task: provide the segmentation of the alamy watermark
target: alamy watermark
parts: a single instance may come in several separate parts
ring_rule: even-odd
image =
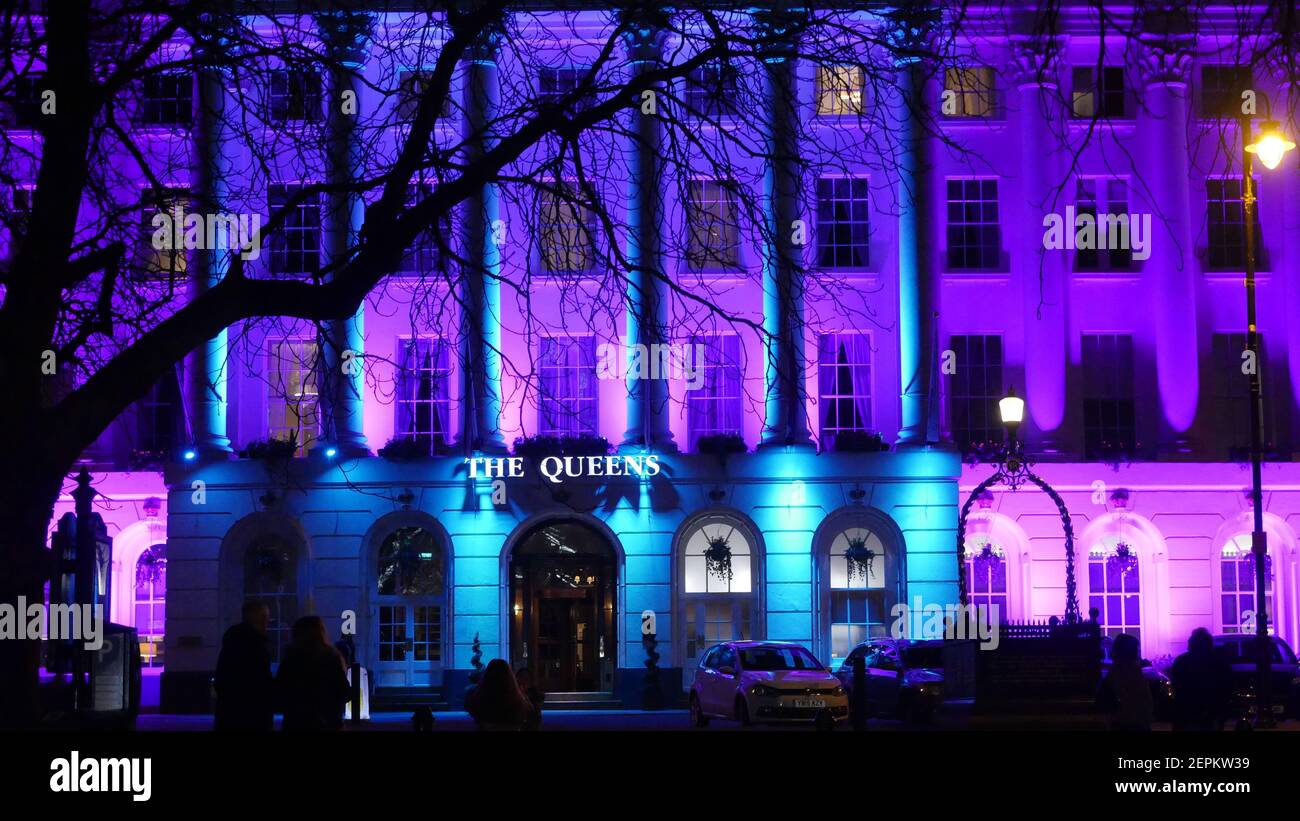
[[[696,390],[703,387],[704,377],[705,345],[698,343],[680,343],[630,344],[625,340],[620,343],[602,343],[597,346],[597,377],[603,380],[660,380],[672,379],[685,380],[685,390]]]
[[[890,628],[891,636],[896,639],[924,639],[979,640],[981,650],[996,650],[1000,642],[1000,607],[995,604],[964,605],[958,604],[924,604],[922,596],[915,596],[912,605],[897,603],[891,609],[892,623]]]
[[[98,652],[103,646],[105,618],[102,605],[80,604],[46,604],[39,602],[28,604],[25,597],[19,596],[16,604],[0,603],[0,640],[26,639],[33,640],[81,641],[85,650]]]
[[[151,224],[155,230],[152,236],[153,249],[160,251],[238,249],[243,260],[256,260],[260,257],[262,216],[257,213],[217,213],[211,214],[187,213],[179,203],[169,210],[161,210],[152,217]]]
[[[1150,257],[1151,225],[1151,213],[1104,213],[1095,215],[1087,211],[1079,211],[1073,206],[1066,206],[1064,216],[1050,212],[1044,218],[1043,247],[1048,250],[1130,250],[1134,260],[1145,260]]]

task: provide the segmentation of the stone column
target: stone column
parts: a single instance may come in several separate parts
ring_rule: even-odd
[[[505,449],[500,430],[501,380],[500,250],[494,238],[493,225],[500,219],[499,185],[491,182],[484,184],[464,205],[464,269],[462,273],[460,361],[462,366],[461,443],[465,450],[499,452]],[[500,51],[500,34],[493,30],[476,43],[466,71],[464,133],[466,162],[470,164],[490,151],[495,144],[500,91],[498,62]]]
[[[221,62],[229,56],[230,43],[218,40],[195,42],[199,66],[197,85],[199,109],[196,122],[192,196],[192,207],[204,213],[226,213],[230,207],[228,181],[234,173],[227,107],[227,90],[232,84],[231,71]],[[186,413],[193,447],[202,459],[223,459],[232,451],[227,429],[227,368],[228,346],[227,331],[223,330],[190,353],[185,368],[185,391]],[[191,251],[189,291],[191,302],[217,284],[226,274],[237,250],[204,248]]]
[[[373,21],[368,14],[340,12],[318,15],[317,21],[333,67],[328,78],[327,117],[327,181],[330,185],[350,186],[364,174],[364,162],[357,126],[364,86],[361,76],[367,54]],[[352,317],[323,323],[321,346],[322,429],[326,441],[334,444],[342,456],[361,456],[369,453],[363,428],[364,392],[364,303]],[[323,265],[340,267],[349,260],[364,219],[364,204],[358,189],[327,193],[322,228]],[[345,106],[346,98],[354,104]]]
[[[918,57],[899,59],[897,86],[893,95],[892,117],[898,150],[896,159],[898,222],[898,335],[900,363],[901,424],[897,444],[902,447],[923,446],[938,435],[938,430],[930,430],[931,409],[935,363],[935,332],[937,317],[937,278],[934,259],[934,214],[930,202],[933,186],[933,169],[924,121],[930,102],[927,86],[929,68]],[[910,36],[919,36],[920,32],[912,30]]]
[[[660,142],[662,132],[657,108],[663,102],[661,89],[652,89],[656,99],[649,103],[639,96],[634,103],[627,144],[629,177],[627,196],[628,222],[627,253],[629,264],[626,298],[626,339],[629,350],[640,344],[653,351],[651,346],[670,342],[667,330],[667,291],[662,244],[663,224],[661,183],[664,173]],[[622,445],[630,447],[648,446],[660,451],[677,450],[670,427],[668,378],[638,379],[630,368],[627,380],[627,426]],[[661,63],[664,31],[647,22],[632,29],[625,36],[631,79],[656,69]]]
[[[765,352],[765,421],[760,446],[812,446],[808,423],[806,402],[805,305],[803,246],[796,244],[796,221],[804,219],[801,206],[802,180],[798,140],[799,119],[796,46],[787,36],[788,23],[779,12],[763,12],[758,15],[758,24],[769,44],[762,58],[767,102],[764,130],[765,167],[764,182],[765,235],[770,246],[762,250]]]
[[[1197,409],[1198,385],[1196,279],[1199,274],[1195,256],[1189,185],[1188,94],[1193,42],[1191,36],[1151,35],[1141,36],[1145,107],[1140,110],[1137,132],[1143,135],[1146,174],[1153,201],[1146,206],[1152,213],[1151,256],[1144,264],[1152,298],[1149,303],[1155,330],[1157,377],[1163,419],[1158,444],[1163,449],[1181,453],[1191,450],[1190,436]]]
[[[1059,452],[1065,446],[1062,440],[1067,409],[1067,359],[1069,328],[1067,307],[1070,260],[1063,251],[1046,251],[1034,226],[1040,226],[1051,205],[1052,190],[1060,181],[1052,159],[1063,132],[1063,112],[1057,98],[1059,62],[1056,41],[1017,36],[1011,42],[1018,107],[1015,114],[1020,141],[1020,174],[1019,217],[1028,229],[1029,243],[1011,256],[1022,286],[1024,333],[1025,396],[1027,410],[1039,438],[1035,449],[1041,452]],[[1073,189],[1069,183],[1062,203],[1073,203]]]

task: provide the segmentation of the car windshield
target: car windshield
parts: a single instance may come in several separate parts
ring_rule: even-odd
[[[1250,639],[1221,639],[1216,643],[1224,655],[1225,659],[1231,663],[1253,663],[1255,659],[1254,638]],[[1296,658],[1289,648],[1277,641],[1272,641],[1272,663],[1296,664]]]
[[[942,647],[937,645],[923,645],[908,648],[905,652],[906,666],[910,668],[943,668]]]
[[[801,648],[767,647],[741,649],[742,668],[746,670],[761,671],[811,670],[823,670],[822,665],[806,651]]]

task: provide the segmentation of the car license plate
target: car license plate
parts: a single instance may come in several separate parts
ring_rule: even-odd
[[[818,709],[826,707],[826,703],[823,699],[797,698],[793,700],[795,709]]]

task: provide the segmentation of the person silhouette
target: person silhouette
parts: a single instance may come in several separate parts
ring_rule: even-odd
[[[520,689],[508,663],[503,659],[494,659],[485,667],[481,680],[466,696],[465,707],[479,729],[490,730],[520,730],[531,720],[534,708]]]
[[[228,629],[224,635],[214,678],[216,701],[213,729],[218,731],[267,732],[274,729],[274,701],[270,654],[267,640],[270,612],[266,604],[251,598],[244,603],[241,612],[242,621]]]
[[[276,690],[283,714],[282,731],[303,731],[336,730],[342,728],[344,707],[351,695],[342,656],[328,641],[324,624],[319,616],[304,616],[293,624],[291,641],[286,649],[276,677]]]
[[[1111,650],[1112,664],[1101,685],[1098,700],[1103,709],[1110,713],[1112,729],[1122,731],[1150,731],[1153,718],[1154,708],[1150,688],[1142,672],[1139,641],[1129,634],[1121,634],[1115,637]]]
[[[1187,644],[1187,651],[1176,658],[1169,672],[1174,702],[1174,729],[1197,731],[1220,730],[1229,712],[1231,697],[1231,667],[1215,650],[1213,638],[1208,628],[1200,627],[1191,632]]]

